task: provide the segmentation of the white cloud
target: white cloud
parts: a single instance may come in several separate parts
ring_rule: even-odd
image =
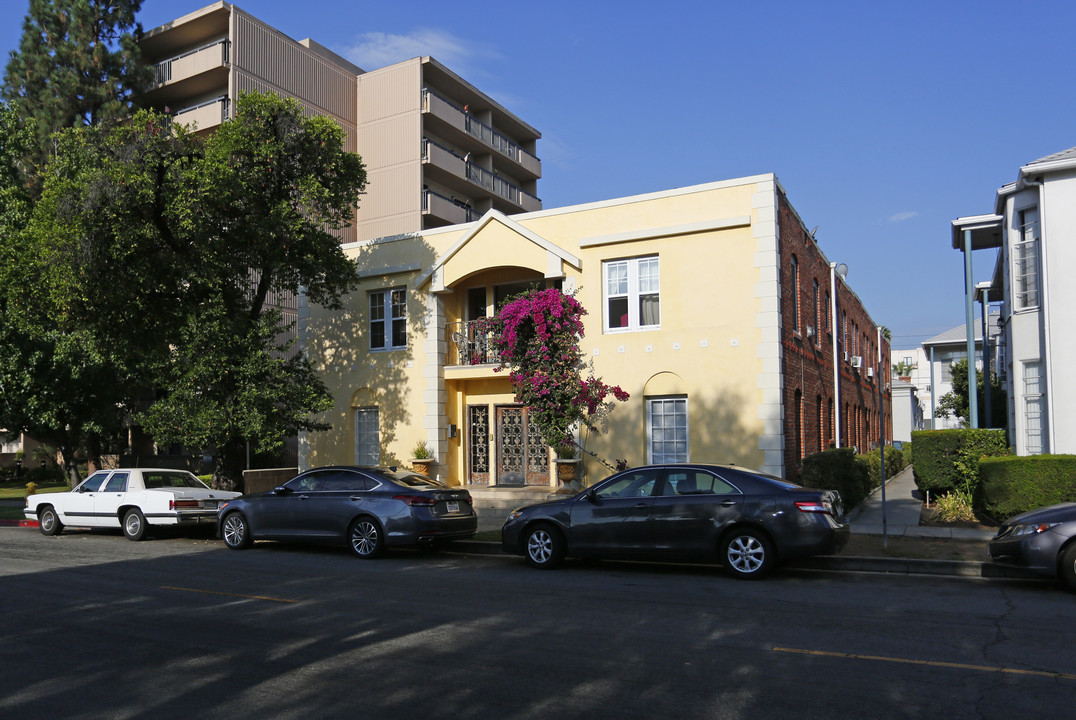
[[[496,54],[444,31],[428,28],[420,28],[406,35],[377,32],[364,33],[358,36],[352,45],[344,49],[342,53],[345,57],[367,71],[376,69],[416,57],[431,56],[461,76],[476,74],[487,59],[496,58]]]
[[[902,222],[916,217],[920,214],[916,211],[905,211],[893,215],[888,218],[888,222],[893,223]]]

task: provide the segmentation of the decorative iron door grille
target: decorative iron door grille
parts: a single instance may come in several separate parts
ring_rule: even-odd
[[[527,408],[519,406],[503,406],[497,408],[497,455],[498,461],[497,484],[502,485],[544,485],[549,483],[549,451],[540,436]]]
[[[470,405],[468,411],[469,483],[474,484],[485,485],[489,484],[490,462],[489,442],[490,438],[489,407],[485,405]]]

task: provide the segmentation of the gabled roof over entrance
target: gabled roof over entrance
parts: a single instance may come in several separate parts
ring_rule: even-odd
[[[434,263],[432,267],[417,278],[416,286],[420,287],[429,281],[431,292],[447,292],[461,280],[479,271],[499,267],[520,267],[529,269],[548,278],[564,277],[563,263],[581,271],[581,259],[496,210],[489,210],[477,223]]]

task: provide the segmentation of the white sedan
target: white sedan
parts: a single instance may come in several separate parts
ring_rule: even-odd
[[[58,535],[66,525],[84,527],[122,528],[128,540],[141,540],[150,526],[166,526],[216,523],[218,506],[242,493],[210,489],[190,472],[170,469],[135,468],[96,471],[69,493],[37,494],[28,497],[24,513],[27,518],[39,522],[41,532],[46,535]]]

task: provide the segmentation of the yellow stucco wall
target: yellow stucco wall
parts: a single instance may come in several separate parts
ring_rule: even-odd
[[[434,471],[450,483],[466,482],[466,405],[511,403],[513,395],[504,374],[493,374],[490,368],[444,368],[445,323],[464,317],[467,287],[528,279],[552,278],[554,266],[588,311],[582,348],[600,378],[632,394],[611,413],[607,434],[587,439],[587,448],[608,459],[625,458],[632,466],[647,462],[646,396],[687,395],[691,461],[730,462],[750,467],[762,466],[759,375],[764,371],[756,350],[763,338],[756,319],[765,309],[757,291],[760,275],[755,262],[760,247],[753,230],[762,220],[752,201],[758,194],[758,181],[744,180],[508,218],[496,215],[485,222],[426,232],[419,236],[344,247],[363,273],[362,284],[340,312],[311,307],[307,329],[307,349],[336,400],[333,410],[320,417],[333,429],[308,436],[307,466],[354,462],[353,408],[377,405],[381,415],[382,463],[403,463],[419,439],[434,445],[440,463]],[[603,332],[602,264],[604,260],[658,255],[660,263],[660,330]],[[369,352],[367,292],[403,285],[408,291],[408,349]],[[607,472],[593,461],[586,463],[590,482]],[[447,437],[450,424],[457,427],[456,437]],[[440,282],[443,293],[430,293]]]

